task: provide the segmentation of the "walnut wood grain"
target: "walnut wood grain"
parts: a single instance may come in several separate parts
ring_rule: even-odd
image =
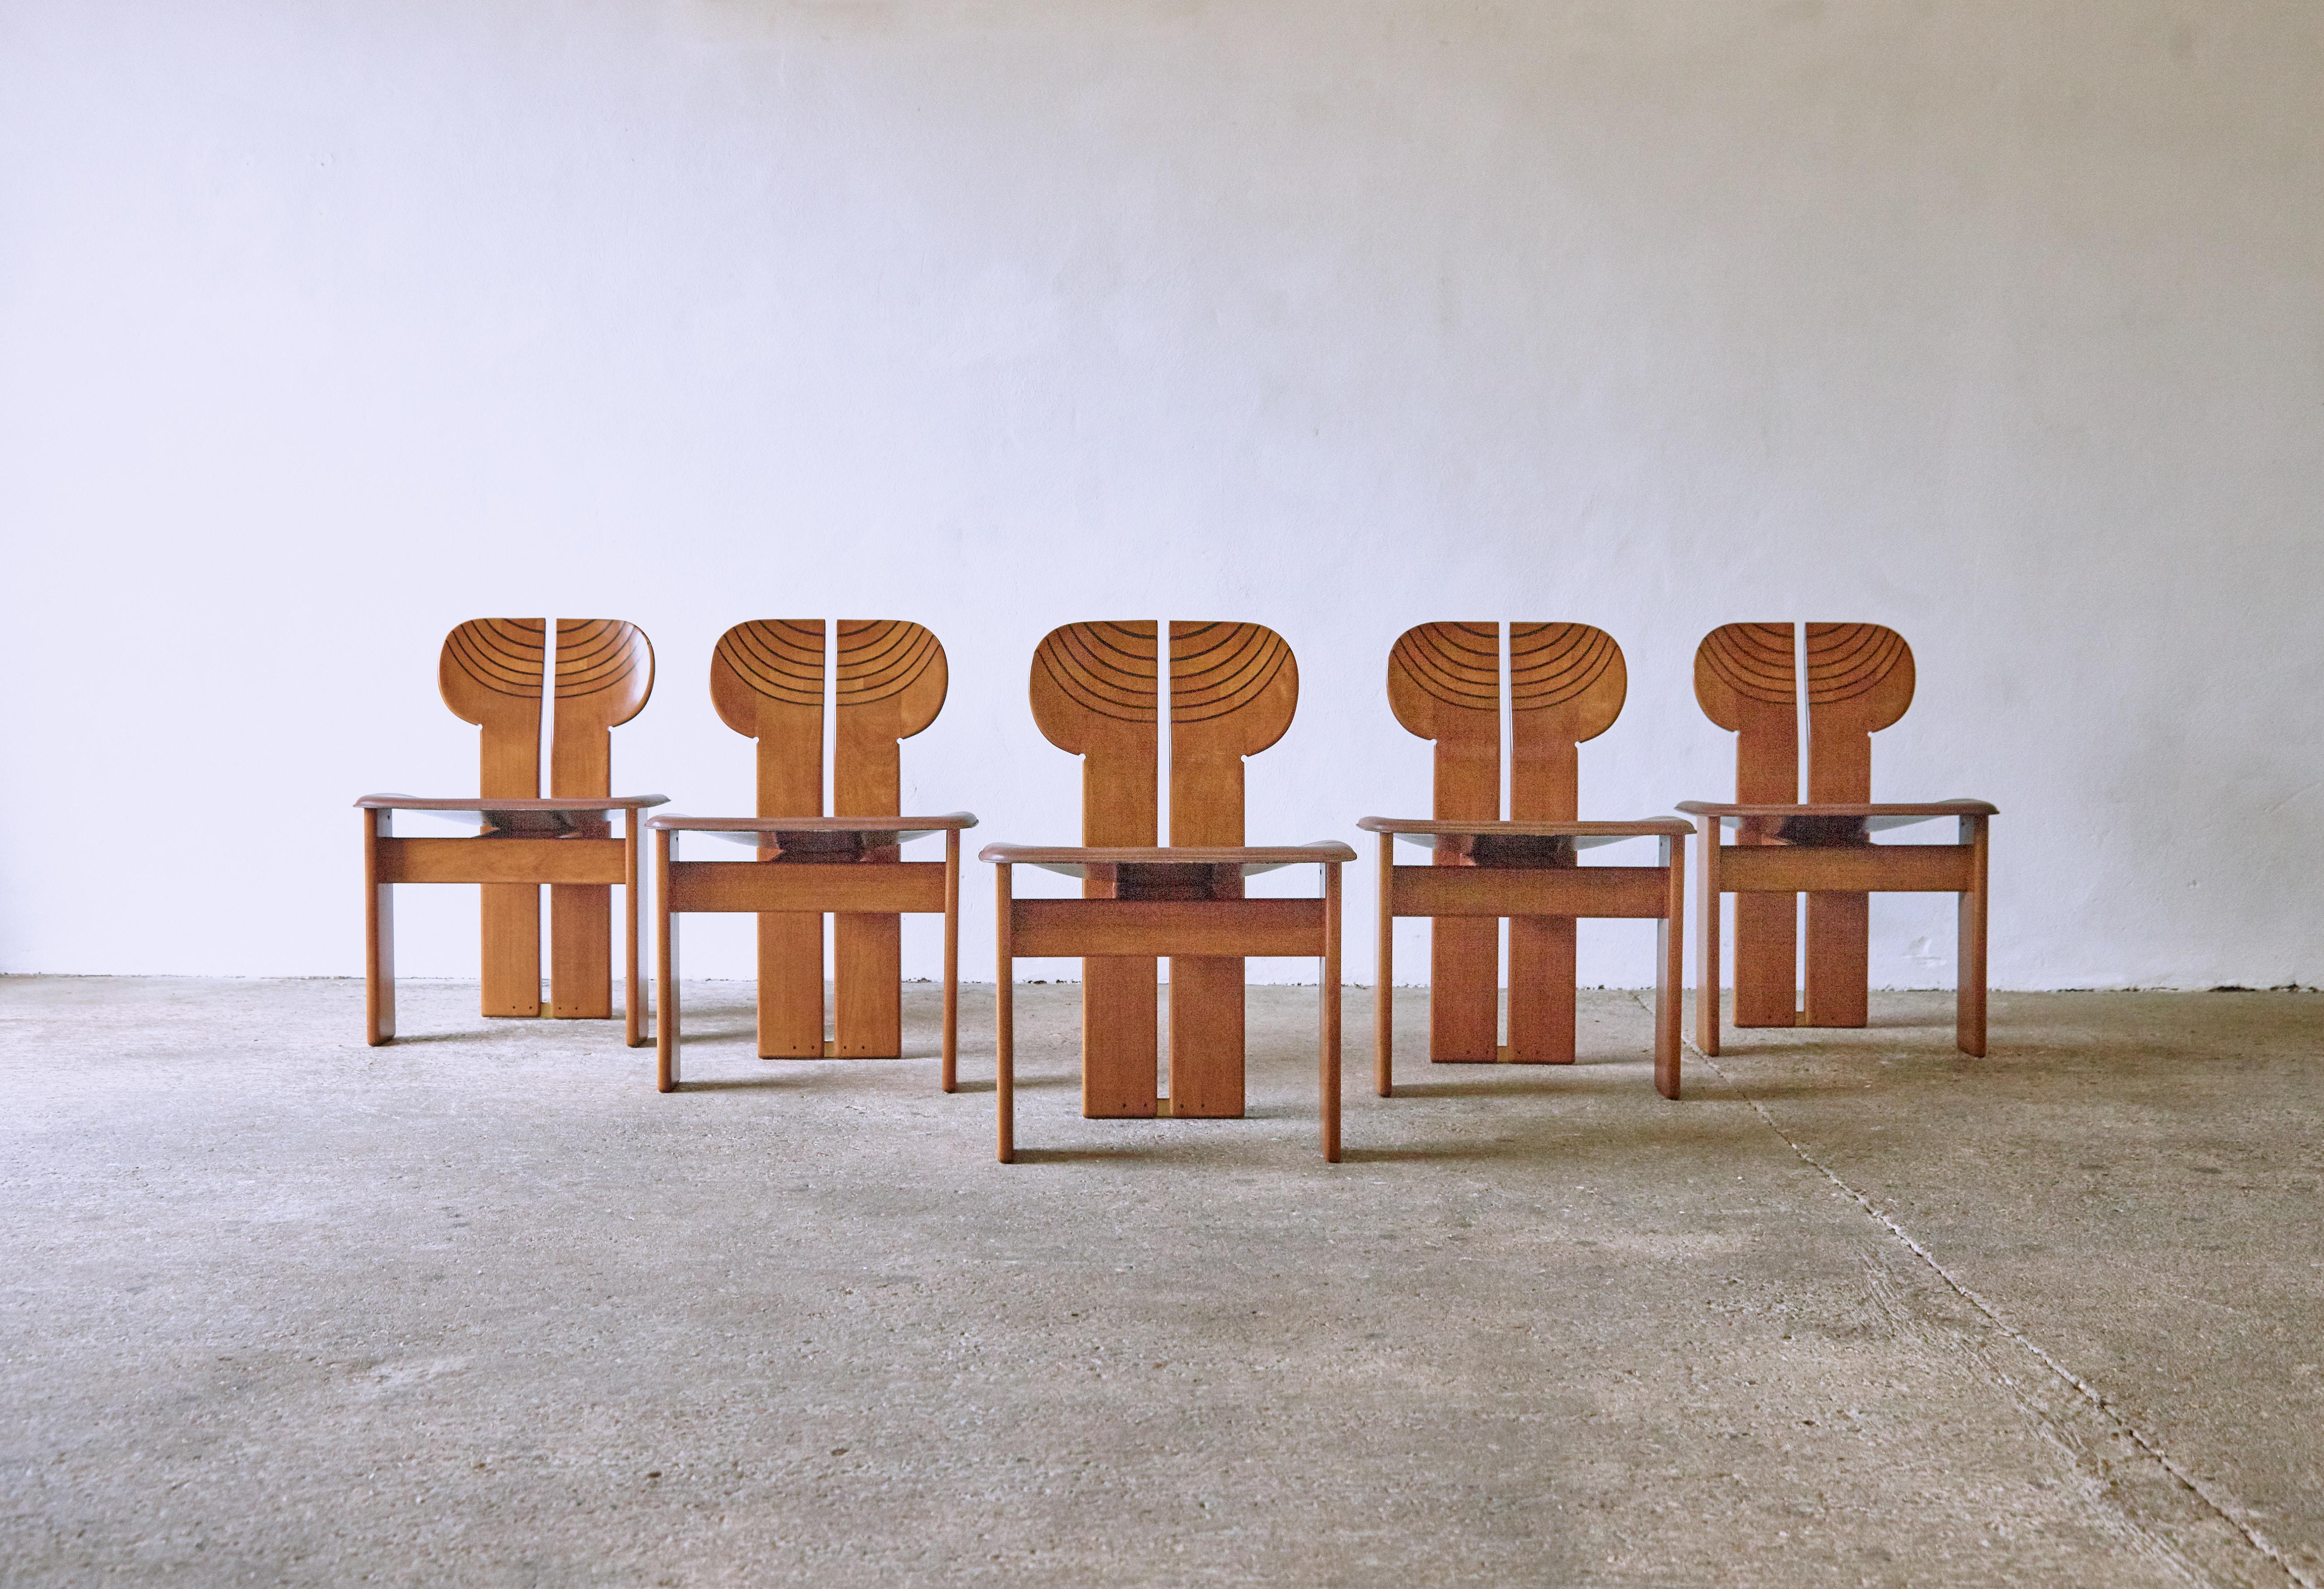
[[[1065,624],[1043,638],[1033,657],[1029,690],[1035,724],[1050,744],[1083,758],[1083,839],[1085,845],[1153,845],[1158,838],[1158,775],[1161,660],[1159,625],[1149,621],[1103,621]],[[1157,1112],[1158,965],[1144,960],[1101,959],[1084,964],[1083,1112],[1091,1118],[1150,1117]],[[1109,897],[1111,880],[1084,879],[1084,898]]]
[[[439,688],[445,705],[458,717],[481,728],[479,794],[530,799],[540,795],[540,740],[548,657],[548,624],[542,618],[486,618],[462,623],[447,636],[439,658]],[[481,1012],[486,1016],[533,1017],[541,1013],[540,890],[529,884],[486,885],[481,892]]]
[[[1794,630],[1791,624],[1740,623],[1716,629],[1699,646],[1695,662],[1695,689],[1699,703],[1711,721],[1737,734],[1737,799],[1743,802],[1788,802],[1798,795],[1798,726]],[[1735,902],[1735,1022],[1739,1026],[1792,1025],[1795,1018],[1796,901],[1758,897]],[[1738,844],[1763,842],[1757,831],[1746,831]]]
[[[1446,622],[1420,624],[1404,633],[1390,650],[1387,687],[1392,713],[1408,732],[1434,742],[1434,810],[1438,818],[1490,821],[1501,818],[1501,697],[1499,625],[1494,622]],[[1497,1056],[1499,1037],[1500,927],[1497,920],[1457,920],[1431,926],[1430,1058],[1436,1063],[1490,1061]],[[1467,857],[1449,852],[1436,855],[1434,864],[1468,865]]]
[[[636,626],[620,620],[558,619],[557,632],[549,791],[551,798],[597,797],[610,792],[610,730],[633,718],[650,697],[653,671],[651,644]],[[550,890],[550,1013],[553,1017],[603,1019],[612,1014],[610,943],[612,890],[604,884],[552,883]]]
[[[1240,1115],[1244,1101],[1243,957],[1251,953],[1321,954],[1336,988],[1338,935],[1302,915],[1296,928],[1260,934],[1252,924],[1286,902],[1242,899],[1246,872],[1302,863],[1324,865],[1327,894],[1336,901],[1336,866],[1353,855],[1345,845],[1245,846],[1243,761],[1274,744],[1290,726],[1297,698],[1296,662],[1281,637],[1256,624],[1175,621],[1168,627],[1170,842],[1157,845],[1164,631],[1149,621],[1066,624],[1046,636],[1034,653],[1029,686],[1035,723],[1052,744],[1084,759],[1083,845],[1071,846],[988,845],[981,855],[998,868],[1001,915],[1000,1032],[1004,1097],[1010,1097],[1011,958],[1019,954],[1079,954],[1084,957],[1083,1112],[1089,1117],[1148,1117],[1159,1113],[1156,956],[1171,956],[1170,1115],[1178,1117]],[[1079,874],[1083,897],[1069,912],[1047,909],[1067,901],[1013,902],[1010,880],[1018,863]],[[1013,1114],[1001,1103],[1001,1159],[1013,1156]],[[1326,1012],[1318,1036],[1336,1062],[1337,1021]],[[1336,1122],[1324,1132],[1328,1154],[1339,1150]],[[1173,923],[1165,934],[1148,918],[1158,910]]]
[[[1391,709],[1404,727],[1435,743],[1435,801],[1433,819],[1364,818],[1358,826],[1381,836],[1375,1086],[1382,1097],[1393,1095],[1393,918],[1429,916],[1432,939],[1431,1062],[1571,1063],[1574,1056],[1576,919],[1582,916],[1664,918],[1670,909],[1668,850],[1692,827],[1674,819],[1586,823],[1579,820],[1578,747],[1615,723],[1627,696],[1627,670],[1618,645],[1605,632],[1582,624],[1518,622],[1507,626],[1507,696],[1511,757],[1508,819],[1501,818],[1499,766],[1504,685],[1500,625],[1476,622],[1421,624],[1401,635],[1390,652],[1388,686]],[[1656,868],[1578,868],[1577,840],[1646,836],[1661,839],[1666,860]],[[1656,1026],[1657,1080],[1676,1095],[1675,1013]],[[1396,867],[1391,839],[1434,839],[1432,867]],[[1508,1042],[1499,1039],[1499,919],[1508,919]]]
[[[758,817],[752,818],[669,817],[660,830],[759,837],[758,859],[789,875],[778,882],[718,870],[749,864],[677,862],[678,910],[733,910],[737,898],[768,901],[759,911],[759,1052],[766,1058],[824,1056],[823,915],[835,916],[833,1038],[827,1051],[837,1058],[897,1057],[901,1049],[900,910],[941,910],[946,918],[943,1087],[956,1085],[957,830],[976,824],[973,813],[902,817],[899,743],[932,724],[945,700],[948,676],[943,647],[926,627],[901,620],[757,620],[733,626],[715,647],[710,679],[714,706],[727,726],[757,741]],[[901,867],[900,845],[935,832],[947,835],[944,882],[844,880],[837,862],[879,869]],[[834,728],[833,801],[838,815],[823,815],[824,725],[827,707]]]
[[[826,629],[824,620],[766,620],[737,624],[724,633],[714,649],[710,681],[714,707],[729,729],[755,740],[757,814],[811,818],[823,816]],[[820,1058],[824,1044],[824,937],[820,912],[792,911],[762,913],[756,923],[758,970],[757,1047],[761,1058]]]
[[[1170,843],[1173,846],[1240,845],[1245,836],[1244,759],[1273,746],[1291,725],[1297,700],[1297,670],[1289,648],[1274,631],[1248,623],[1174,622],[1170,624],[1171,671]],[[1174,1117],[1236,1117],[1243,1113],[1245,1096],[1245,975],[1240,957],[1181,954],[1171,957],[1169,1003],[1170,1093]],[[1220,880],[1220,897],[1240,896],[1240,872]]]
[[[1981,947],[1983,891],[1968,887],[1971,868],[1966,845],[1870,845],[1868,829],[1878,818],[1956,817],[1981,831],[1995,808],[1981,800],[1878,804],[1870,799],[1870,735],[1899,720],[1913,699],[1917,677],[1910,648],[1894,630],[1867,624],[1745,624],[1714,630],[1697,651],[1695,690],[1707,716],[1738,734],[1738,789],[1734,802],[1682,801],[1679,809],[1705,817],[1700,871],[1702,986],[1698,997],[1697,1042],[1708,1055],[1719,1052],[1721,898],[1734,894],[1734,1025],[1861,1027],[1867,1021],[1869,892],[1959,892],[1964,901],[1964,944],[1973,901]],[[1976,967],[1974,997],[1964,955],[1961,1043],[1970,1046],[1969,1004],[1977,1009],[1976,1051],[1982,1051],[1982,965]],[[1799,800],[1798,702],[1804,689],[1808,725],[1805,801]],[[1806,898],[1804,988],[1794,980],[1803,892]],[[1736,827],[1736,844],[1722,845],[1720,828]]]
[[[367,1039],[385,1042],[393,1033],[391,885],[396,882],[471,882],[481,883],[482,946],[481,1006],[487,1016],[541,1014],[540,888],[551,887],[551,1014],[603,1018],[611,1014],[611,887],[625,885],[626,1036],[632,1047],[642,1042],[645,997],[638,960],[641,901],[635,880],[641,812],[666,800],[661,795],[610,796],[610,728],[634,716],[650,697],[651,646],[634,626],[617,620],[558,620],[555,679],[549,678],[549,631],[546,620],[494,618],[463,623],[448,633],[439,655],[438,685],[448,709],[480,730],[479,795],[472,799],[374,794],[358,800],[366,820]],[[392,836],[388,814],[399,809],[474,816],[484,830],[473,839],[402,839]],[[545,697],[551,703],[550,795],[540,796],[540,725]],[[623,836],[613,839],[611,818],[623,818]],[[558,847],[538,847],[547,836],[564,836]]]

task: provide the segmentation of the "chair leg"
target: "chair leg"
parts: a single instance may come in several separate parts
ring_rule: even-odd
[[[643,892],[641,887],[641,828],[644,812],[632,808],[625,815],[625,882],[623,889],[624,965],[623,998],[625,1046],[640,1048],[646,1042],[645,1025],[646,997],[642,983],[641,935],[644,916]]]
[[[1493,919],[1439,918],[1431,921],[1430,1058],[1432,1063],[1489,1063],[1498,1059],[1499,1038],[1499,923]]]
[[[1666,1099],[1678,1099],[1681,1090],[1680,1012],[1683,983],[1683,928],[1685,901],[1684,841],[1665,837],[1659,840],[1662,864],[1668,871],[1664,918],[1657,924],[1656,990],[1655,1014],[1655,1076],[1657,1092]]]
[[[1320,1094],[1323,1153],[1327,1162],[1337,1163],[1342,1159],[1342,1016],[1341,981],[1342,905],[1340,865],[1332,862],[1324,865],[1324,945],[1320,991],[1321,1062]]]
[[[1972,848],[1971,887],[1958,897],[1957,1009],[1957,1044],[1961,1052],[1982,1058],[1987,1052],[1987,819],[1980,816],[1963,819],[1961,837]]]
[[[840,1058],[896,1058],[901,1055],[900,967],[900,916],[891,913],[839,912],[834,918],[834,1056]]]
[[[1511,917],[1508,944],[1508,1060],[1531,1064],[1572,1064],[1575,1060],[1577,929],[1573,917]]]
[[[1083,959],[1083,1114],[1088,1118],[1152,1118],[1157,1113],[1158,979],[1157,960],[1120,956],[1089,956]]]
[[[541,1013],[540,885],[529,883],[486,883],[480,888],[482,950],[481,1012],[486,1017],[537,1017]]]
[[[995,999],[996,1015],[996,1120],[998,1160],[1005,1165],[1015,1161],[1013,1104],[1013,905],[1012,866],[1003,864],[996,865],[997,901],[996,930],[997,958]]]
[[[1241,959],[1215,956],[1174,956],[1171,960],[1169,1042],[1171,1113],[1175,1118],[1240,1118],[1245,1112],[1246,1022],[1245,964]]]
[[[811,1058],[823,1057],[823,927],[819,912],[761,912],[757,917],[758,959],[757,1049],[761,1058]]]
[[[960,830],[948,829],[945,836],[945,859],[941,1055],[941,1089],[947,1094],[957,1091],[957,1052]]]
[[[550,1016],[558,1019],[607,1019],[612,1015],[611,934],[612,919],[611,885],[599,884],[554,884],[549,886]]]
[[[1791,1027],[1798,1025],[1796,965],[1799,903],[1797,894],[1754,893],[1734,895],[1734,1007],[1731,1020],[1738,1028]]]
[[[656,1010],[657,1089],[664,1093],[676,1091],[680,1080],[679,1040],[680,1008],[678,936],[680,919],[670,910],[669,871],[675,837],[668,830],[656,833]]]
[[[1697,1049],[1711,1058],[1719,1056],[1722,993],[1721,898],[1719,883],[1719,864],[1721,838],[1717,817],[1701,818],[1698,909],[1699,955],[1696,1012]]]
[[[393,945],[392,885],[379,882],[379,839],[389,836],[392,814],[367,808],[364,812],[365,836],[364,853],[365,921],[365,1001],[366,1044],[378,1047],[393,1039],[396,1026]]]
[[[1379,834],[1378,923],[1378,960],[1375,1008],[1375,1054],[1376,1090],[1379,1096],[1391,1097],[1393,1084],[1393,977],[1394,948],[1393,928],[1393,834]]]
[[[1805,984],[1800,1025],[1811,1027],[1860,1028],[1868,1024],[1868,893],[1821,892],[1805,896]]]

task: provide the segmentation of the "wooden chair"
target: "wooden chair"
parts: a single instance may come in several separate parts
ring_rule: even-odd
[[[1729,624],[1707,635],[1695,655],[1695,693],[1708,717],[1738,735],[1736,802],[1681,801],[1679,809],[1703,817],[1700,869],[1702,955],[1696,1040],[1706,1056],[1719,1053],[1721,985],[1720,894],[1735,893],[1735,1026],[1861,1027],[1867,1024],[1869,892],[1940,892],[1958,894],[1957,1045],[1973,1057],[1986,1054],[1987,825],[1997,808],[1980,800],[1955,799],[1923,804],[1870,804],[1870,734],[1896,722],[1909,707],[1916,682],[1912,652],[1900,634],[1873,624],[1807,624],[1803,639],[1790,624]],[[1959,820],[1958,844],[1873,845],[1871,832],[1948,817]],[[1798,804],[1798,676],[1803,649],[1807,682],[1807,801]],[[1794,985],[1800,894],[1807,894],[1804,1009]],[[1721,828],[1736,830],[1736,843],[1722,843]]]
[[[1576,918],[1640,918],[1658,920],[1654,1077],[1659,1093],[1674,1100],[1680,1094],[1679,1001],[1681,997],[1686,822],[1670,818],[1611,823],[1578,821],[1578,744],[1604,732],[1619,716],[1628,687],[1621,650],[1605,632],[1578,624],[1508,624],[1509,818],[1501,818],[1503,688],[1499,624],[1435,622],[1407,630],[1390,651],[1388,683],[1391,709],[1407,731],[1435,743],[1433,820],[1364,817],[1358,827],[1379,835],[1379,988],[1376,1003],[1376,1087],[1382,1097],[1393,1095],[1393,920],[1398,917],[1432,917],[1431,1063],[1572,1063],[1575,1057]],[[1634,837],[1656,837],[1660,861],[1654,866],[1579,867],[1577,851]],[[1499,927],[1508,918],[1508,1043],[1499,1044]],[[1392,849],[1397,839],[1434,850],[1433,865],[1396,866]]]
[[[758,1052],[761,1058],[899,1058],[901,1051],[900,912],[942,912],[945,921],[941,1087],[956,1089],[959,832],[977,822],[968,812],[926,818],[900,816],[900,742],[932,724],[945,699],[948,675],[943,648],[924,626],[901,621],[838,621],[832,708],[835,735],[832,801],[841,815],[823,816],[826,626],[822,621],[759,620],[736,625],[719,639],[711,665],[711,695],[727,726],[757,741],[757,818],[657,817],[647,825],[657,834],[658,1087],[671,1092],[680,1082],[678,914],[702,911],[749,911],[758,914]],[[680,834],[704,832],[755,848],[755,861],[692,862],[678,859]],[[824,913],[835,913],[835,1039],[824,1040]],[[946,839],[944,863],[904,863],[901,845],[941,831]]]
[[[540,798],[540,720],[548,661],[548,625],[538,618],[472,620],[451,631],[441,651],[438,685],[453,714],[480,728],[481,777],[476,799],[425,799],[386,793],[363,797],[366,913],[366,1037],[376,1047],[395,1036],[392,886],[398,883],[479,883],[482,895],[482,1014],[533,1017],[541,1014],[540,887],[550,890],[550,1015],[559,1018],[609,1018],[612,1012],[610,940],[612,884],[624,887],[626,1042],[641,1046],[646,1002],[640,977],[640,820],[644,809],[666,802],[663,795],[610,797],[610,729],[634,717],[650,697],[654,672],[650,643],[635,625],[614,620],[557,620],[549,799]],[[477,827],[470,838],[395,837],[392,812],[424,811]],[[610,818],[622,812],[623,835],[612,837]]]
[[[1084,758],[1083,844],[1077,846],[986,845],[979,857],[998,868],[998,1140],[1001,1162],[1014,1161],[1012,969],[1016,956],[1083,956],[1083,1113],[1086,1118],[1240,1117],[1245,1107],[1243,958],[1252,956],[1321,956],[1321,1138],[1326,1160],[1340,1159],[1340,869],[1355,853],[1339,842],[1261,848],[1245,845],[1243,760],[1272,745],[1291,724],[1298,679],[1292,651],[1274,632],[1252,624],[1174,623],[1169,625],[1170,845],[1156,846],[1163,660],[1154,622],[1078,623],[1052,631],[1035,651],[1030,697],[1036,723],[1050,743]],[[1245,899],[1246,876],[1300,863],[1322,867],[1321,899]],[[1023,864],[1083,879],[1081,900],[1016,899],[1012,868]],[[1157,1089],[1157,958],[1170,956],[1170,1096]]]

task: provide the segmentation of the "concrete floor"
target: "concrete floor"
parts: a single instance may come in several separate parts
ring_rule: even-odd
[[[1083,1122],[1075,1112],[1073,987],[1024,991],[1019,1167],[992,1162],[988,989],[968,992],[964,1095],[940,1095],[933,1059],[766,1064],[751,1056],[746,984],[688,990],[690,1089],[665,1097],[606,1025],[481,1021],[466,987],[406,984],[403,1042],[364,1049],[355,983],[0,978],[7,1117],[0,1142],[0,1575],[10,1584],[2092,1584],[2324,1583],[2324,998],[2302,994],[2034,995],[1997,999],[1993,1058],[1956,1056],[1942,997],[1879,997],[1868,1031],[1746,1036],[1715,1067],[1690,1054],[1683,1103],[1651,1092],[1646,1011],[1628,994],[1585,995],[1582,1065],[1568,1071],[1427,1067],[1423,996],[1400,997],[1407,1096],[1369,1094],[1369,994],[1349,993],[1349,1161],[1327,1168],[1314,1150],[1311,990],[1254,991],[1253,1110],[1244,1122]],[[908,991],[914,1044],[933,1053],[932,989]]]

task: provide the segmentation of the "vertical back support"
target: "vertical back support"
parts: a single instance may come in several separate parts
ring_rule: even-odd
[[[1866,1020],[1868,897],[1861,892],[1810,893],[1807,904],[1807,975],[1803,1014],[1794,980],[1799,907],[1796,897],[1768,893],[1735,894],[1734,1021],[1739,1027],[1808,1025],[1862,1026]],[[1806,628],[1809,740],[1807,802],[1859,803],[1870,800],[1869,734],[1898,720],[1910,705],[1915,677],[1909,646],[1894,631],[1873,624],[1809,624]],[[1713,631],[1698,649],[1695,675],[1697,698],[1712,722],[1738,734],[1737,802],[1789,804],[1800,801],[1796,637],[1792,624],[1736,624]],[[1735,841],[1744,846],[1778,842],[1775,823],[1747,818]]]
[[[757,620],[735,625],[722,635],[713,653],[711,688],[715,708],[729,728],[757,741],[755,816],[817,817],[823,815],[823,718],[825,666],[825,627],[821,620]],[[758,1052],[761,1058],[820,1058],[823,1047],[823,938],[820,915],[805,912],[767,912],[758,915]]]
[[[933,633],[917,624],[890,620],[841,620],[836,627],[835,817],[901,815],[899,739],[918,734],[934,721],[945,701],[948,678],[945,653]],[[899,914],[838,913],[835,928],[835,1051],[838,1057],[899,1056],[901,1051]],[[890,845],[876,858],[900,859],[900,847]]]
[[[1871,798],[1869,735],[1899,719],[1910,705],[1916,680],[1910,648],[1895,631],[1870,624],[1807,624],[1805,633],[1808,707],[1807,802],[1868,803]],[[1810,1026],[1862,1027],[1867,1023],[1868,981],[1868,895],[1862,892],[1810,892],[1805,908],[1805,980],[1802,1023]]]
[[[622,621],[558,619],[549,796],[557,799],[610,796],[610,729],[635,717],[651,693],[653,665],[650,644],[637,626]],[[611,887],[604,884],[550,884],[550,1014],[559,1018],[608,1018],[611,1014]],[[591,836],[610,837],[610,827],[601,821],[589,829]],[[634,1003],[641,997],[639,989],[628,988],[624,997]]]
[[[1694,686],[1700,705],[1712,722],[1738,734],[1736,802],[1789,804],[1798,800],[1798,735],[1794,626],[1788,624],[1730,624],[1711,633],[1697,650]],[[1735,895],[1734,1022],[1739,1027],[1794,1025],[1797,900],[1790,896],[1753,893]],[[1771,826],[1747,821],[1735,837],[1739,845],[1775,842]]]
[[[1486,621],[1424,624],[1404,633],[1390,651],[1388,685],[1391,711],[1410,733],[1434,742],[1433,816],[1439,821],[1493,821],[1500,818],[1501,786],[1500,663],[1499,625]],[[1499,922],[1489,918],[1444,918],[1431,926],[1430,1058],[1434,1062],[1489,1062],[1496,1058],[1499,1039]],[[1434,854],[1435,865],[1471,865],[1471,854],[1445,844]]]
[[[1578,821],[1578,744],[1604,733],[1618,719],[1627,697],[1627,667],[1618,645],[1603,631],[1586,624],[1511,623],[1509,644],[1512,762],[1508,818],[1513,821]],[[1509,1059],[1521,1063],[1571,1063],[1575,1059],[1577,933],[1572,917],[1528,916],[1509,919]],[[1558,864],[1574,864],[1570,850],[1558,855]]]
[[[822,620],[757,620],[736,625],[722,636],[713,654],[713,703],[725,725],[758,742],[758,817],[822,817],[826,626]],[[834,717],[833,817],[900,816],[900,739],[922,732],[940,712],[948,688],[945,657],[934,634],[918,624],[893,620],[840,620],[830,708]],[[901,1049],[899,915],[842,911],[836,915],[833,1055],[844,1058],[896,1057]],[[822,917],[815,911],[781,911],[759,914],[759,1054],[763,1058],[811,1058],[824,1055]],[[899,858],[897,845],[833,853],[831,860],[881,862]]]
[[[1253,624],[1175,622],[1170,624],[1171,691],[1170,845],[1240,846],[1245,841],[1243,759],[1270,747],[1287,730],[1297,705],[1297,670],[1288,645],[1272,631]],[[1172,957],[1170,1007],[1171,1104],[1174,1116],[1239,1117],[1245,1107],[1245,1030],[1244,964],[1238,957]],[[1207,881],[1208,898],[1243,898],[1241,869],[1222,865]]]
[[[1099,846],[1152,846],[1157,842],[1159,654],[1157,625],[1150,621],[1074,623],[1049,633],[1036,650],[1031,668],[1030,703],[1036,725],[1055,746],[1084,757],[1083,845]],[[1093,1118],[1151,1116],[1157,1113],[1157,968],[1154,961],[1106,956],[1084,960],[1084,1115]],[[1116,880],[1093,867],[1083,882],[1084,898],[1116,898]]]
[[[1572,821],[1578,818],[1578,744],[1605,731],[1618,717],[1627,695],[1627,672],[1619,648],[1605,632],[1584,624],[1518,623],[1510,624],[1511,769],[1508,820]],[[1401,636],[1391,651],[1388,679],[1391,709],[1408,732],[1435,741],[1434,818],[1442,821],[1500,820],[1501,670],[1498,624],[1471,622],[1421,624]],[[1491,919],[1444,918],[1432,923],[1431,1058],[1437,1062],[1485,1062],[1499,1058],[1499,924]],[[1569,917],[1517,917],[1509,920],[1509,1059],[1525,1062],[1570,1062],[1574,1055],[1574,921]],[[1480,861],[1474,849],[1440,844],[1434,864],[1468,866]]]
[[[540,721],[546,661],[545,620],[489,618],[462,623],[447,635],[439,658],[439,689],[446,705],[461,720],[481,727],[479,794],[488,798],[539,798]],[[490,1016],[537,1016],[540,1013],[540,890],[534,883],[488,883],[481,886],[481,1013]]]

